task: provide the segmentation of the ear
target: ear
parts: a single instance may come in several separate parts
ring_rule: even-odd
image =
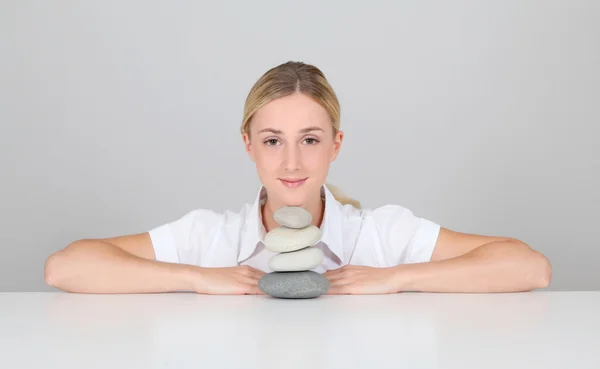
[[[344,136],[344,132],[340,130],[336,134],[334,138],[333,150],[331,155],[330,162],[333,162],[337,157],[341,148]]]
[[[252,161],[255,162],[254,155],[252,148],[252,144],[251,143],[250,138],[247,132],[243,132],[245,133],[242,133],[242,137],[244,144],[244,148],[247,153]]]

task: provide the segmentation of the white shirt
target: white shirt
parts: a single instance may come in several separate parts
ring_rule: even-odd
[[[374,209],[358,209],[349,204],[343,205],[336,200],[325,184],[321,188],[321,196],[325,201],[325,210],[321,226],[322,236],[321,241],[314,246],[324,251],[325,257],[321,265],[311,270],[320,273],[330,269],[335,269],[347,264],[380,267],[388,267],[406,263],[429,262],[440,231],[440,226],[434,222],[414,215],[412,211],[401,206],[388,204]],[[242,265],[248,265],[265,272],[272,272],[268,265],[269,259],[277,254],[265,248],[263,242],[266,232],[261,215],[261,206],[266,200],[266,189],[261,186],[253,204],[246,203],[239,212],[224,211],[220,213],[209,209],[198,209],[191,211],[179,219],[154,228],[149,232],[157,260],[167,262],[189,264],[204,267],[224,267]]]

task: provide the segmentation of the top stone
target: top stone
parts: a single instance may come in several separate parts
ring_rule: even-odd
[[[277,210],[274,214],[274,218],[276,222],[283,226],[290,228],[295,228],[297,229],[306,227],[311,224],[312,220],[312,216],[308,211],[303,208],[299,207],[290,206],[288,207],[283,207]]]

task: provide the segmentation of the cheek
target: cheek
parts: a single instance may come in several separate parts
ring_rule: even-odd
[[[280,160],[279,156],[275,150],[271,150],[263,147],[256,150],[254,154],[255,159],[257,168],[264,170],[269,170],[277,167]]]
[[[305,166],[309,167],[315,170],[326,170],[329,165],[329,153],[328,148],[324,147],[319,147],[321,148],[311,150],[307,150],[305,154],[305,160],[304,162]]]

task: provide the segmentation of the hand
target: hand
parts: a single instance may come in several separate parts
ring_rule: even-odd
[[[230,295],[264,294],[258,287],[258,280],[266,273],[246,265],[245,265],[244,266],[224,267],[199,268],[195,274],[192,283],[194,291],[201,294]]]
[[[365,266],[346,265],[340,268],[326,271],[323,275],[330,281],[330,287],[326,294],[387,294],[400,292],[396,286],[396,277],[397,271],[393,268],[388,267],[384,268],[380,268]]]

